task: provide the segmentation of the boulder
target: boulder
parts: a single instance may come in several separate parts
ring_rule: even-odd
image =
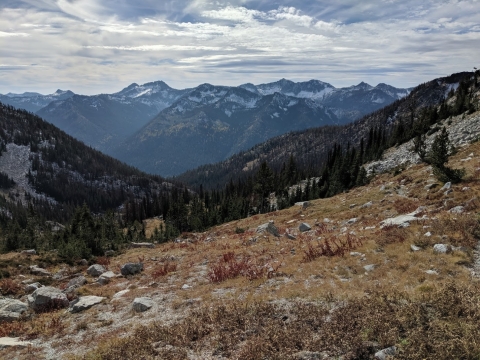
[[[91,275],[89,276],[97,277],[101,275],[107,271],[103,266],[98,264],[93,264],[95,265],[91,265],[87,270],[87,274]]]
[[[146,311],[152,307],[153,305],[153,301],[151,298],[147,297],[142,297],[138,298],[135,298],[132,305],[134,311],[138,312],[142,312]]]
[[[144,242],[138,243],[132,242],[130,246],[132,247],[130,248],[153,248],[156,246],[152,243]]]
[[[302,232],[310,231],[311,230],[311,226],[307,223],[301,223],[299,227],[299,230]]]
[[[280,236],[279,232],[277,228],[274,224],[273,221],[269,221],[269,222],[262,225],[258,226],[256,232],[258,233],[262,233],[266,232],[278,237]]]
[[[34,291],[32,295],[28,296],[29,305],[36,311],[44,311],[50,309],[54,309],[68,307],[69,302],[65,294],[59,289],[49,286],[45,286],[47,287],[42,287]]]
[[[452,252],[452,248],[450,245],[446,244],[435,244],[433,247],[434,254],[435,253],[442,254],[446,254]]]
[[[394,356],[396,353],[397,349],[395,346],[391,346],[393,347],[386,348],[379,351],[375,353],[375,359],[380,360],[387,360],[388,355],[389,356]]]
[[[41,276],[49,276],[52,274],[45,269],[41,268],[36,265],[32,265],[31,267],[30,265],[30,273],[34,275]]]
[[[17,320],[21,315],[23,313],[28,310],[28,305],[18,300],[14,299],[5,298],[0,300],[0,321],[10,321]]]
[[[143,263],[125,263],[121,268],[121,274],[124,276],[130,275],[134,275],[141,272],[143,269]]]
[[[82,286],[87,283],[87,279],[82,275],[81,276],[71,279],[68,283],[66,287],[68,288],[73,287],[77,288]]]
[[[69,311],[72,313],[77,313],[88,309],[95,305],[99,304],[100,303],[105,299],[104,297],[96,296],[83,296],[81,297],[71,304]]]
[[[2,349],[10,347],[17,347],[24,348],[32,345],[32,343],[31,342],[21,341],[20,338],[1,337],[0,340],[0,349]]]

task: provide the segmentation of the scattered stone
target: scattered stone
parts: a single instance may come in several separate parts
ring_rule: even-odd
[[[346,223],[348,225],[349,225],[353,224],[357,222],[357,218],[353,218],[349,219]]]
[[[293,219],[288,221],[287,220],[286,224],[290,224],[295,222],[298,220]]]
[[[431,183],[433,184],[429,184],[424,187],[427,191],[432,189],[438,186],[440,184],[436,183]]]
[[[462,192],[468,191],[472,188],[468,187],[463,187],[462,190]]]
[[[372,203],[374,202],[370,201],[366,203],[361,206],[361,208],[368,208],[372,206],[374,204]]]
[[[81,259],[79,262],[80,265],[82,266],[86,266],[88,265],[88,261],[85,259]]]
[[[309,231],[311,230],[311,226],[307,223],[301,223],[299,227],[299,231],[304,232]]]
[[[298,202],[294,204],[297,206],[302,206],[302,210],[304,210],[308,208],[312,204],[308,201],[303,201],[305,202]]]
[[[277,237],[281,236],[280,235],[277,228],[274,224],[273,221],[268,221],[270,222],[258,226],[256,232],[258,233],[262,233],[267,232]]]
[[[286,234],[285,232],[285,235],[288,239],[292,240],[296,240],[296,237],[293,235],[287,232]]]
[[[421,206],[414,211],[408,214],[398,216],[393,218],[389,218],[385,220],[381,221],[381,228],[385,228],[383,227],[388,226],[396,225],[400,227],[408,227],[410,222],[413,221],[417,221],[421,219],[428,219],[425,215],[421,218],[417,217],[417,215],[425,211],[426,207]]]
[[[452,248],[450,245],[444,244],[435,244],[433,247],[433,251],[436,253],[442,254],[446,254],[452,252]]]
[[[122,290],[118,292],[113,295],[112,300],[115,300],[120,298],[131,290],[127,289],[124,289],[126,290]]]
[[[357,206],[356,204],[350,204],[349,207],[351,209]]]
[[[325,223],[329,223],[332,221],[328,218],[324,218],[323,222]]]
[[[371,230],[376,228],[376,226],[368,226],[363,229],[365,230]]]
[[[30,306],[36,311],[41,311],[45,310],[49,308],[59,308],[68,307],[69,302],[65,294],[60,290],[53,287],[47,286],[45,287],[41,287],[34,291],[32,295],[28,296],[28,301]]]
[[[39,288],[43,286],[43,285],[38,282],[33,283],[29,284],[25,287],[25,292],[29,294],[33,292]]]
[[[20,338],[1,337],[0,340],[0,349],[2,349],[10,347],[19,347],[24,348],[32,345],[32,343],[31,342],[21,341]]]
[[[32,265],[31,267],[30,265],[30,273],[35,274],[33,275],[44,276],[49,276],[52,274],[45,269],[41,268],[36,265]]]
[[[104,297],[96,296],[83,296],[73,302],[72,303],[69,310],[72,313],[77,313],[88,309],[95,305],[100,303],[105,299]]]
[[[451,182],[448,182],[444,184],[444,185],[440,190],[442,191],[451,189]]]
[[[87,274],[91,275],[89,276],[97,277],[101,275],[107,271],[102,265],[98,264],[93,264],[95,265],[91,265],[87,270]]]
[[[395,346],[391,346],[393,347],[386,348],[379,351],[375,353],[375,359],[380,360],[387,360],[388,355],[389,356],[394,356],[396,353],[397,349]]]
[[[193,287],[187,284],[185,284],[182,286],[182,290],[186,290],[191,288]]]
[[[112,271],[108,271],[104,273],[97,279],[97,283],[104,285],[110,282],[111,279],[115,277],[115,275]]]
[[[418,251],[422,250],[422,248],[412,244],[410,246],[411,251],[415,252]]]
[[[132,305],[134,311],[138,312],[142,312],[146,311],[152,307],[153,305],[153,301],[151,298],[147,297],[142,297],[138,298],[135,298]]]
[[[358,252],[350,252],[350,256],[358,257],[359,256],[361,257],[366,256],[362,253]]]
[[[21,253],[23,254],[30,255],[35,255],[37,254],[35,249],[31,249],[27,250],[23,250]]]
[[[431,232],[428,232],[423,235],[426,237],[431,237],[432,236]]]
[[[20,301],[15,299],[4,298],[0,300],[0,321],[11,321],[19,319],[22,313],[28,310],[28,305]]]
[[[87,283],[87,279],[82,275],[81,276],[71,279],[68,283],[66,287],[68,288],[72,287],[77,288],[82,286]]]
[[[427,274],[432,275],[439,275],[437,271],[433,270],[428,270],[424,272]]]
[[[121,274],[124,276],[130,275],[134,275],[141,272],[143,269],[143,263],[125,263],[121,268]]]
[[[366,272],[370,272],[374,270],[376,266],[377,265],[371,264],[370,265],[366,265],[362,268],[364,268]]]
[[[105,251],[105,256],[110,257],[111,257],[115,255],[115,251],[113,250],[109,250]]]
[[[139,243],[132,242],[130,246],[132,247],[130,248],[153,248],[156,246],[152,243],[145,242]]]
[[[449,213],[458,214],[463,213],[465,210],[464,206],[457,206],[453,208],[448,211]]]

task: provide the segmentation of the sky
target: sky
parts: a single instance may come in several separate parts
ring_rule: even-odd
[[[161,79],[174,88],[181,89],[205,83],[236,86],[247,82],[259,84],[286,78],[294,81],[321,80],[338,87],[350,86],[364,81],[372,85],[383,82],[399,87],[410,87],[452,73],[480,68],[480,0],[307,0],[233,0],[229,1],[191,0],[0,0],[0,93],[33,91],[48,94],[60,89],[86,95],[116,92],[134,82],[140,84]]]

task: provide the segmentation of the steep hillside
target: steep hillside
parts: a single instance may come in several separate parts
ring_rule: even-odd
[[[146,194],[157,194],[172,186],[157,176],[150,176],[86,146],[49,123],[30,113],[0,103],[0,140],[1,144],[0,171],[14,180],[16,185],[10,190],[8,195],[11,199],[26,204],[31,198],[48,219],[64,220],[71,216],[75,207],[86,203],[91,210],[99,212],[117,208],[130,198],[140,198]]]
[[[295,158],[298,165],[305,172],[312,171],[318,173],[328,158],[328,154],[336,144],[359,147],[363,138],[365,146],[368,141],[387,143],[398,140],[405,142],[422,123],[428,127],[436,121],[440,116],[444,119],[449,115],[444,111],[446,105],[440,106],[449,95],[452,102],[455,98],[452,91],[457,89],[462,80],[472,81],[473,73],[464,72],[430,81],[415,88],[405,97],[353,123],[342,126],[333,126],[314,128],[298,132],[293,132],[273,138],[246,151],[241,152],[222,162],[210,165],[206,165],[180,175],[176,179],[194,186],[202,185],[208,188],[215,188],[233,179],[244,179],[257,172],[261,163],[265,161],[274,169],[279,170],[286,164],[291,156]],[[428,116],[437,116],[432,121]],[[365,83],[362,87],[369,87]],[[374,133],[379,135],[374,138]],[[457,105],[451,104],[452,108]]]
[[[1,358],[70,359],[335,359],[407,359],[426,359],[477,358],[480,351],[478,343],[480,314],[479,252],[480,142],[468,142],[464,133],[464,145],[448,162],[449,167],[466,169],[465,180],[458,184],[442,184],[433,176],[431,167],[425,164],[412,164],[400,172],[377,174],[369,184],[327,199],[321,199],[287,209],[227,223],[201,233],[185,233],[174,242],[131,249],[112,257],[96,259],[102,266],[50,264],[54,253],[35,255],[13,253],[0,255],[1,270],[9,272],[10,278],[0,280],[0,291],[9,297],[0,300],[4,309],[0,337],[20,337],[21,345],[0,350]],[[47,290],[58,296],[56,307],[38,307],[38,294]],[[131,262],[141,264],[130,274],[120,269]],[[478,112],[462,119],[462,115],[452,120],[455,124],[480,116]],[[41,282],[52,287],[42,290]]]
[[[7,104],[20,109],[24,109],[30,112],[34,113],[43,108],[53,101],[60,101],[68,99],[75,95],[70,91],[63,91],[59,89],[55,93],[48,95],[44,95],[37,93],[29,92],[21,94],[17,94],[9,93],[5,95],[0,95],[0,102]]]

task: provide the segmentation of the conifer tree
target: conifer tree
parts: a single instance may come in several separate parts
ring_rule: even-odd
[[[445,165],[448,161],[449,153],[451,146],[447,131],[445,127],[443,127],[441,133],[437,135],[428,154],[428,160],[432,165],[434,174],[437,178],[439,180],[443,182],[448,182],[457,183],[461,181],[465,173],[464,169],[451,169]]]

